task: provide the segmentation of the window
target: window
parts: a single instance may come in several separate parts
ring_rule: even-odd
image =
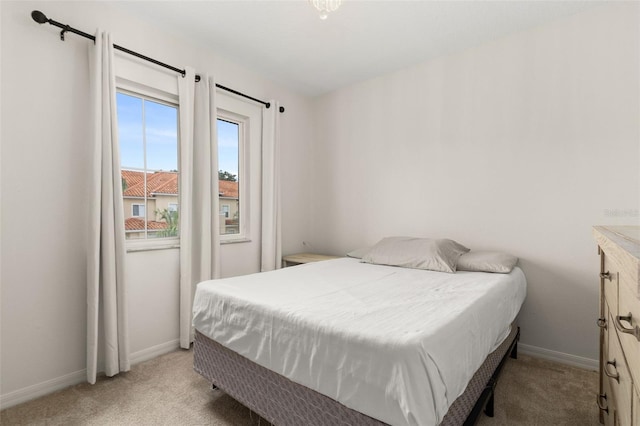
[[[122,183],[126,239],[174,238],[178,236],[178,109],[176,103],[142,94],[119,90],[117,94],[117,111],[122,175]]]
[[[132,204],[132,217],[145,217],[145,205],[143,204]]]
[[[219,110],[217,121],[218,143],[219,177],[220,225],[221,241],[246,238],[246,209],[241,208],[245,200],[246,171],[243,167],[244,163],[245,145],[244,137],[247,118],[239,115]]]
[[[221,243],[247,243],[247,248],[239,249],[248,255],[259,243],[259,239],[253,240],[260,229],[261,193],[261,160],[262,106],[239,98],[222,91],[218,91],[216,118],[218,149],[219,185],[218,189],[219,197],[218,219]],[[225,205],[229,205],[228,214],[226,209]]]

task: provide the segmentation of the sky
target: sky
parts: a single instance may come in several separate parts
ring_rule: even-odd
[[[117,92],[117,109],[121,163],[122,168],[144,169],[144,148],[143,127],[146,131],[146,138],[147,170],[151,171],[158,170],[169,171],[178,169],[178,147],[177,143],[178,125],[178,108]],[[219,169],[238,175],[238,125],[218,119]],[[143,108],[146,121],[143,126]]]
[[[220,170],[227,171],[237,176],[238,178],[238,166],[239,162],[238,155],[239,125],[237,124],[218,119],[217,121],[218,137],[219,167]]]

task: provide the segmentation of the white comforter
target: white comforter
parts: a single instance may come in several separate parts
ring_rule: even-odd
[[[357,259],[345,258],[297,266],[276,271],[226,279],[198,283],[194,304],[194,325],[198,331],[249,359],[298,383],[313,389],[351,408],[392,425],[437,425],[489,353],[503,341],[525,298],[526,284],[524,273],[517,267],[509,274],[462,272],[451,274],[360,263]]]

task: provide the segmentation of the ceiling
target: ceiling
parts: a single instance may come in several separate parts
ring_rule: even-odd
[[[166,27],[171,32],[178,33],[212,49],[219,54],[299,93],[312,96],[320,95],[347,85],[484,43],[510,33],[524,30],[602,4],[596,1],[403,1],[343,0],[342,6],[325,20],[320,20],[318,14],[306,0],[273,1],[265,0],[247,0],[219,1],[124,1],[112,3],[130,14]]]

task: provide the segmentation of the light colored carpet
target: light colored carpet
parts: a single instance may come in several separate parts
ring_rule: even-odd
[[[0,413],[0,424],[5,425],[255,425],[269,425],[266,421],[220,391],[212,391],[207,381],[192,370],[193,351],[179,350],[134,366],[131,371],[112,378],[100,378],[95,385],[81,384],[5,410]],[[478,423],[483,426],[552,425],[568,425],[585,426],[598,424],[598,414],[595,399],[598,383],[596,373],[520,355],[518,360],[509,359],[505,365],[497,389],[494,419],[482,415]]]
[[[598,392],[598,373],[519,354],[518,359],[508,359],[501,373],[496,390],[494,418],[481,415],[476,425],[484,426],[539,425],[595,426],[599,425],[596,397]]]

